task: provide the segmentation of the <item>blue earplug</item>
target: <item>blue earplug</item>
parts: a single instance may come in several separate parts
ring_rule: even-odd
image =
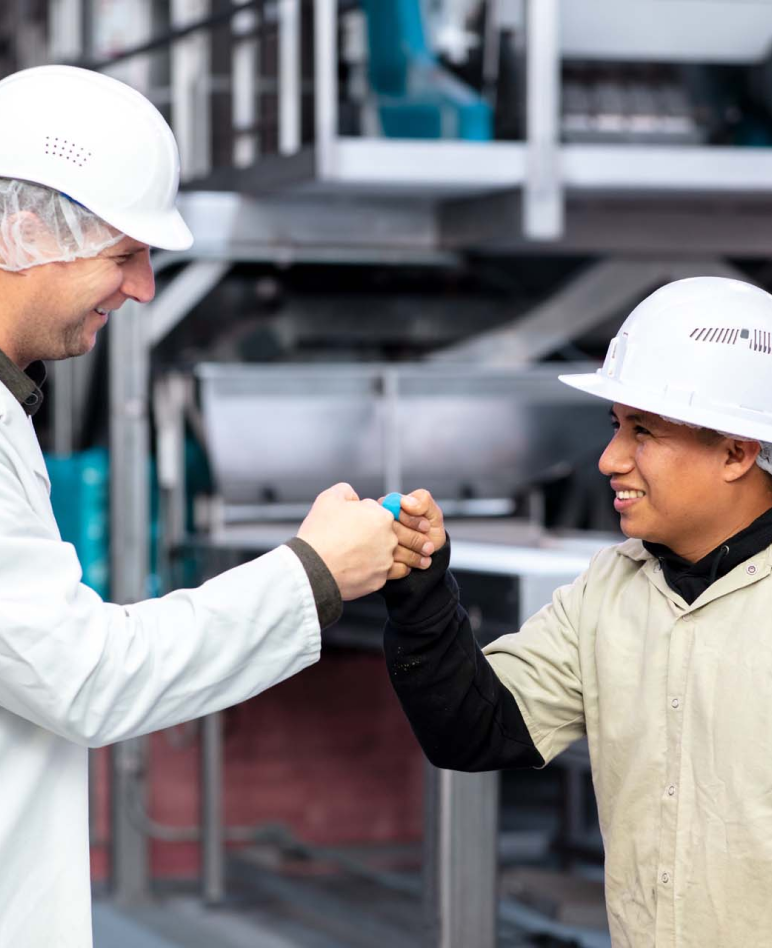
[[[381,502],[383,507],[393,514],[395,520],[398,520],[400,515],[402,494],[398,492],[391,492]]]

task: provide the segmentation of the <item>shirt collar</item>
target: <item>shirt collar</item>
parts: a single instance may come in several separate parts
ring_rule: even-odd
[[[664,576],[669,586],[691,604],[710,586],[718,579],[732,571],[737,565],[752,557],[772,544],[772,507],[748,526],[721,544],[697,562],[693,563],[681,557],[664,545],[643,541],[643,547],[660,561]]]
[[[0,381],[11,393],[22,406],[27,415],[32,416],[40,408],[44,397],[40,387],[46,379],[46,369],[43,361],[37,361],[30,364],[25,372],[0,350]]]

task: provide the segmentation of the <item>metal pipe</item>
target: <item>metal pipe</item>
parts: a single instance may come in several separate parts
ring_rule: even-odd
[[[214,713],[202,718],[201,758],[201,800],[202,892],[204,903],[211,905],[220,904],[225,898],[225,846],[222,779],[223,767],[223,751],[222,718],[220,713]]]
[[[526,237],[536,240],[554,240],[562,235],[564,228],[564,208],[561,178],[559,136],[560,90],[559,0],[529,0],[527,10],[526,55],[526,98],[527,170],[524,188],[523,217],[523,229]]]
[[[91,58],[71,59],[67,64],[98,71],[140,55],[164,48],[196,32],[216,27],[227,23],[240,12],[248,8],[257,8],[264,5],[265,0],[246,0],[241,5],[230,10],[199,18],[182,26],[176,27],[146,42],[131,47],[107,58]]]
[[[119,319],[111,321],[108,333],[109,350],[111,533],[111,595],[116,602],[129,603],[145,598],[149,563],[149,491],[147,461],[149,437],[147,394],[149,355],[143,332],[144,322],[139,303],[128,300]],[[144,773],[145,738],[137,738],[117,744],[113,747],[112,822],[112,885],[118,900],[125,904],[143,901],[149,893],[148,841],[132,824],[128,816],[128,799],[138,775]]]
[[[498,795],[499,777],[497,772],[469,774],[435,768],[426,763],[424,865],[424,903],[427,923],[432,934],[432,943],[441,948],[495,948],[497,940],[497,875]]]
[[[330,176],[333,168],[334,150],[338,132],[337,73],[338,54],[337,47],[337,7],[336,0],[314,0],[314,63],[315,85],[315,139],[318,177],[323,180]]]
[[[279,153],[283,155],[291,155],[300,150],[301,128],[300,122],[301,108],[301,64],[300,5],[299,0],[280,0],[279,15]]]
[[[251,4],[239,3],[237,8],[239,12],[232,22],[233,44],[231,72],[232,76],[232,121],[234,134],[233,145],[233,164],[238,168],[251,166],[257,158],[260,150],[260,141],[255,128],[260,124],[258,115],[261,90],[259,46],[255,38],[264,26],[258,19],[258,12],[251,9]]]
[[[400,378],[399,369],[385,369],[382,379],[383,401],[383,449],[384,493],[402,492],[401,435],[399,408],[399,388]]]

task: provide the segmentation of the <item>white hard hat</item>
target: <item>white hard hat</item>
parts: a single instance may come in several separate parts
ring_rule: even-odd
[[[149,245],[170,250],[188,249],[193,241],[192,234],[174,205],[179,182],[179,155],[174,136],[162,115],[143,95],[122,82],[96,72],[68,66],[50,65],[19,71],[0,81],[0,177],[30,181],[64,193],[120,232]]]
[[[655,291],[635,308],[612,339],[602,368],[594,374],[562,375],[560,381],[596,396],[685,423],[752,440],[772,441],[772,295],[751,284],[727,278],[699,277],[675,281]]]

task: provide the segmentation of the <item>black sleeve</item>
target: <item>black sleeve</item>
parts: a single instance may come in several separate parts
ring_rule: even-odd
[[[325,629],[339,620],[343,610],[341,594],[333,576],[322,559],[310,545],[298,537],[294,537],[284,543],[297,555],[307,574],[314,597],[321,630]]]
[[[450,542],[433,557],[432,566],[426,571],[414,570],[404,579],[387,583],[382,592],[389,615],[385,631],[385,655],[392,683],[417,738],[430,762],[441,768],[472,772],[515,767],[542,766],[544,761],[534,745],[514,697],[498,678],[477,644],[466,613],[459,603],[458,585],[449,570]]]

